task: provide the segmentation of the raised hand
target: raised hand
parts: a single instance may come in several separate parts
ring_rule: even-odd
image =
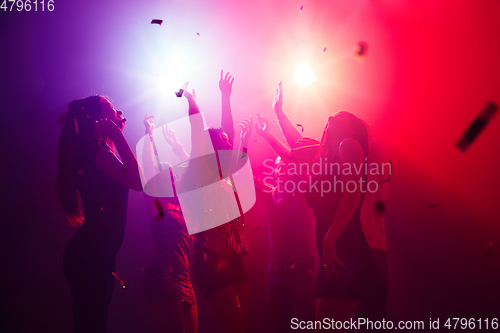
[[[244,148],[247,148],[248,142],[252,132],[253,132],[253,128],[254,126],[252,117],[250,115],[250,118],[243,119],[239,124],[242,130],[241,131],[240,137],[242,144]]]
[[[255,129],[257,133],[261,136],[265,138],[269,136],[270,134],[269,124],[267,118],[263,117],[262,117],[258,114],[256,114],[257,118],[257,122],[255,124]]]
[[[280,81],[278,87],[276,91],[276,94],[273,101],[273,108],[275,112],[278,112],[283,110],[283,98],[282,85],[282,81]]]
[[[165,139],[169,145],[173,147],[177,147],[179,144],[178,140],[174,131],[170,129],[169,130],[167,125],[163,125],[165,126],[162,126],[162,132]]]
[[[147,112],[144,119],[145,131],[146,134],[151,134],[155,128],[154,120],[155,116],[149,116],[149,113]]]
[[[196,99],[196,94],[194,89],[192,89],[192,93],[190,93],[187,89],[189,82],[186,82],[183,86],[182,88],[184,92],[183,94],[185,98],[189,101],[195,101]]]
[[[230,76],[228,71],[225,76],[224,78],[223,71],[222,69],[221,72],[219,83],[219,87],[222,94],[225,94],[230,95],[232,91],[232,87],[234,79],[234,77]]]

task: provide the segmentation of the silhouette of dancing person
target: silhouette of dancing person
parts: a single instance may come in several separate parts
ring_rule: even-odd
[[[193,263],[195,280],[198,287],[206,301],[219,327],[221,332],[236,333],[245,331],[249,296],[248,278],[243,261],[243,255],[247,254],[249,249],[244,220],[244,216],[242,215],[228,222],[197,234]],[[222,95],[222,128],[217,129],[209,128],[208,132],[214,149],[220,155],[221,151],[232,149],[234,138],[234,126],[231,112],[230,101],[233,79],[228,73],[224,76],[222,70],[219,85]],[[233,192],[232,185],[221,176],[221,170],[206,162],[207,156],[201,158],[191,159],[188,173],[189,177],[194,184],[199,187],[218,181],[217,188],[224,193]],[[192,115],[200,113],[193,93],[183,93],[188,100],[191,125],[192,145],[192,151],[191,156],[200,156],[205,148],[203,122]],[[203,199],[219,205],[219,198],[216,193]]]
[[[121,111],[116,111],[111,103],[103,96],[93,96],[73,101],[68,106],[68,110],[57,123],[63,124],[57,154],[57,186],[58,202],[72,225],[79,225],[79,229],[69,241],[65,249],[63,259],[63,269],[72,295],[75,333],[85,332],[100,333],[106,331],[108,311],[114,284],[115,258],[123,240],[127,213],[128,189],[142,190],[140,171],[135,157],[123,135],[124,119]],[[119,153],[121,160],[114,153],[115,146]]]
[[[145,176],[148,181],[155,177],[153,181],[147,183],[144,194],[148,215],[151,235],[155,244],[155,254],[150,265],[145,271],[144,286],[146,301],[150,305],[161,332],[184,333],[196,333],[198,323],[195,293],[191,281],[189,271],[189,261],[193,238],[188,232],[177,196],[171,197],[160,197],[161,188],[151,189],[151,193],[157,196],[148,195],[148,186],[165,186],[170,182],[175,189],[173,170],[165,163],[156,167],[162,169],[155,172],[155,147],[153,139],[154,116],[145,115],[144,123],[148,137],[144,140],[143,159],[143,167]],[[165,125],[162,129],[163,136],[181,162],[187,161],[189,157],[184,148],[178,141],[174,132]]]

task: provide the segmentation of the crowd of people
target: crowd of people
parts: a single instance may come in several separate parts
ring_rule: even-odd
[[[221,172],[219,152],[234,150],[235,130],[230,100],[234,78],[221,72],[219,83],[222,104],[221,128],[205,128],[194,90],[189,92],[186,84],[183,88],[191,129],[191,151],[187,152],[172,129],[162,127],[164,138],[186,170],[180,175],[170,164],[158,163],[158,151],[153,139],[154,117],[146,114],[144,121],[146,138],[143,148],[142,161],[138,162],[122,133],[125,123],[123,116],[103,95],[72,101],[57,123],[63,125],[57,153],[57,180],[58,202],[71,224],[80,226],[64,250],[63,268],[72,295],[75,332],[106,332],[108,310],[114,285],[115,260],[124,236],[129,189],[143,191],[151,233],[155,246],[155,254],[143,277],[145,298],[162,332],[197,333],[198,317],[193,281],[206,301],[221,332],[238,333],[246,330],[250,286],[243,258],[250,251],[245,226],[245,215],[234,211],[229,214],[238,218],[190,236],[186,225],[187,213],[182,211],[178,194],[186,189],[212,187],[200,201],[216,200],[219,193],[233,193],[238,204],[239,197],[233,181]],[[350,112],[340,111],[329,117],[320,142],[302,136],[283,110],[283,89],[280,81],[272,107],[287,144],[281,142],[270,130],[268,120],[258,115],[241,121],[240,147],[235,153],[243,159],[248,153],[249,140],[254,131],[269,143],[277,155],[272,183],[254,177],[257,198],[269,208],[269,249],[266,296],[267,307],[273,333],[291,332],[294,307],[299,322],[316,323],[328,318],[344,321],[359,317],[381,320],[386,316],[388,281],[384,224],[384,205],[387,198],[390,175],[373,171],[383,164],[390,164],[387,154],[372,138],[369,125]],[[342,181],[342,190],[318,192],[300,186],[300,182],[331,183]],[[352,166],[360,172],[311,172],[314,163]],[[205,153],[207,139],[211,141],[217,162]],[[159,188],[166,184],[173,189],[171,196],[161,195]],[[372,181],[378,184],[376,191],[368,191],[366,184]],[[290,172],[298,166],[307,166],[305,173]],[[318,272],[314,257],[318,252],[321,261]],[[349,183],[361,184],[349,191]],[[313,328],[318,332],[326,328],[320,325]],[[292,189],[282,184],[293,183]]]

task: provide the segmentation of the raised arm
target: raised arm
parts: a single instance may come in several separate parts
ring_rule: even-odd
[[[166,141],[172,148],[172,149],[178,158],[180,159],[181,163],[187,161],[189,158],[189,154],[185,151],[184,146],[180,143],[179,143],[176,135],[174,131],[170,129],[169,129],[167,125],[162,126],[162,132],[164,137]]]
[[[277,119],[282,132],[289,145],[292,149],[297,147],[296,142],[302,138],[302,134],[298,130],[291,122],[290,120],[283,110],[283,96],[282,83],[280,80],[273,102],[273,108],[276,114]]]
[[[214,174],[211,168],[207,164],[205,156],[205,134],[203,120],[201,113],[196,101],[195,91],[193,89],[192,94],[187,91],[188,82],[184,86],[184,95],[188,102],[189,110],[188,108],[189,119],[191,126],[191,145],[192,147],[190,156],[194,158],[190,159],[191,179],[192,183],[198,186],[203,186],[209,183],[213,179]]]
[[[276,138],[272,132],[270,132],[268,121],[265,117],[260,117],[257,113],[257,121],[255,125],[256,132],[261,136],[268,142],[278,155],[283,158],[290,159],[290,149],[287,147],[280,141]]]
[[[153,120],[154,116],[149,116],[149,113],[146,113],[144,121],[145,129],[145,134],[148,135],[144,141],[142,158],[142,162],[145,179],[147,181],[154,177],[155,173],[154,165],[155,161],[152,133],[155,128],[154,122]]]
[[[235,134],[234,125],[231,107],[230,101],[230,97],[232,90],[232,86],[234,79],[233,77],[229,75],[229,71],[224,77],[222,69],[219,82],[219,86],[221,93],[222,110],[221,115],[221,126],[227,135],[232,146],[234,143],[234,138]]]
[[[254,176],[254,182],[256,191],[256,195],[258,199],[262,201],[269,207],[272,205],[272,196],[273,188],[267,184],[263,181],[259,179]],[[240,142],[240,148],[239,150],[246,154],[250,137],[253,131],[254,126],[252,117],[242,120],[239,125],[241,127]]]
[[[253,131],[254,126],[252,117],[250,117],[250,118],[242,120],[239,125],[241,128],[240,141],[240,145],[239,150],[246,153],[247,152],[249,140],[251,135]]]

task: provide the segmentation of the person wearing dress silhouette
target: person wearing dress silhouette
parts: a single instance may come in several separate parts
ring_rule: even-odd
[[[71,224],[79,226],[78,230],[68,243],[65,249],[63,259],[63,269],[72,295],[75,332],[105,332],[109,307],[115,279],[112,273],[116,270],[115,258],[123,240],[127,214],[128,192],[129,188],[142,191],[141,172],[136,159],[122,133],[125,121],[121,111],[116,111],[111,103],[103,96],[91,96],[86,98],[72,101],[58,123],[63,125],[59,141],[57,156],[57,190],[58,204],[66,214]],[[120,160],[115,154],[115,148],[119,152]]]

